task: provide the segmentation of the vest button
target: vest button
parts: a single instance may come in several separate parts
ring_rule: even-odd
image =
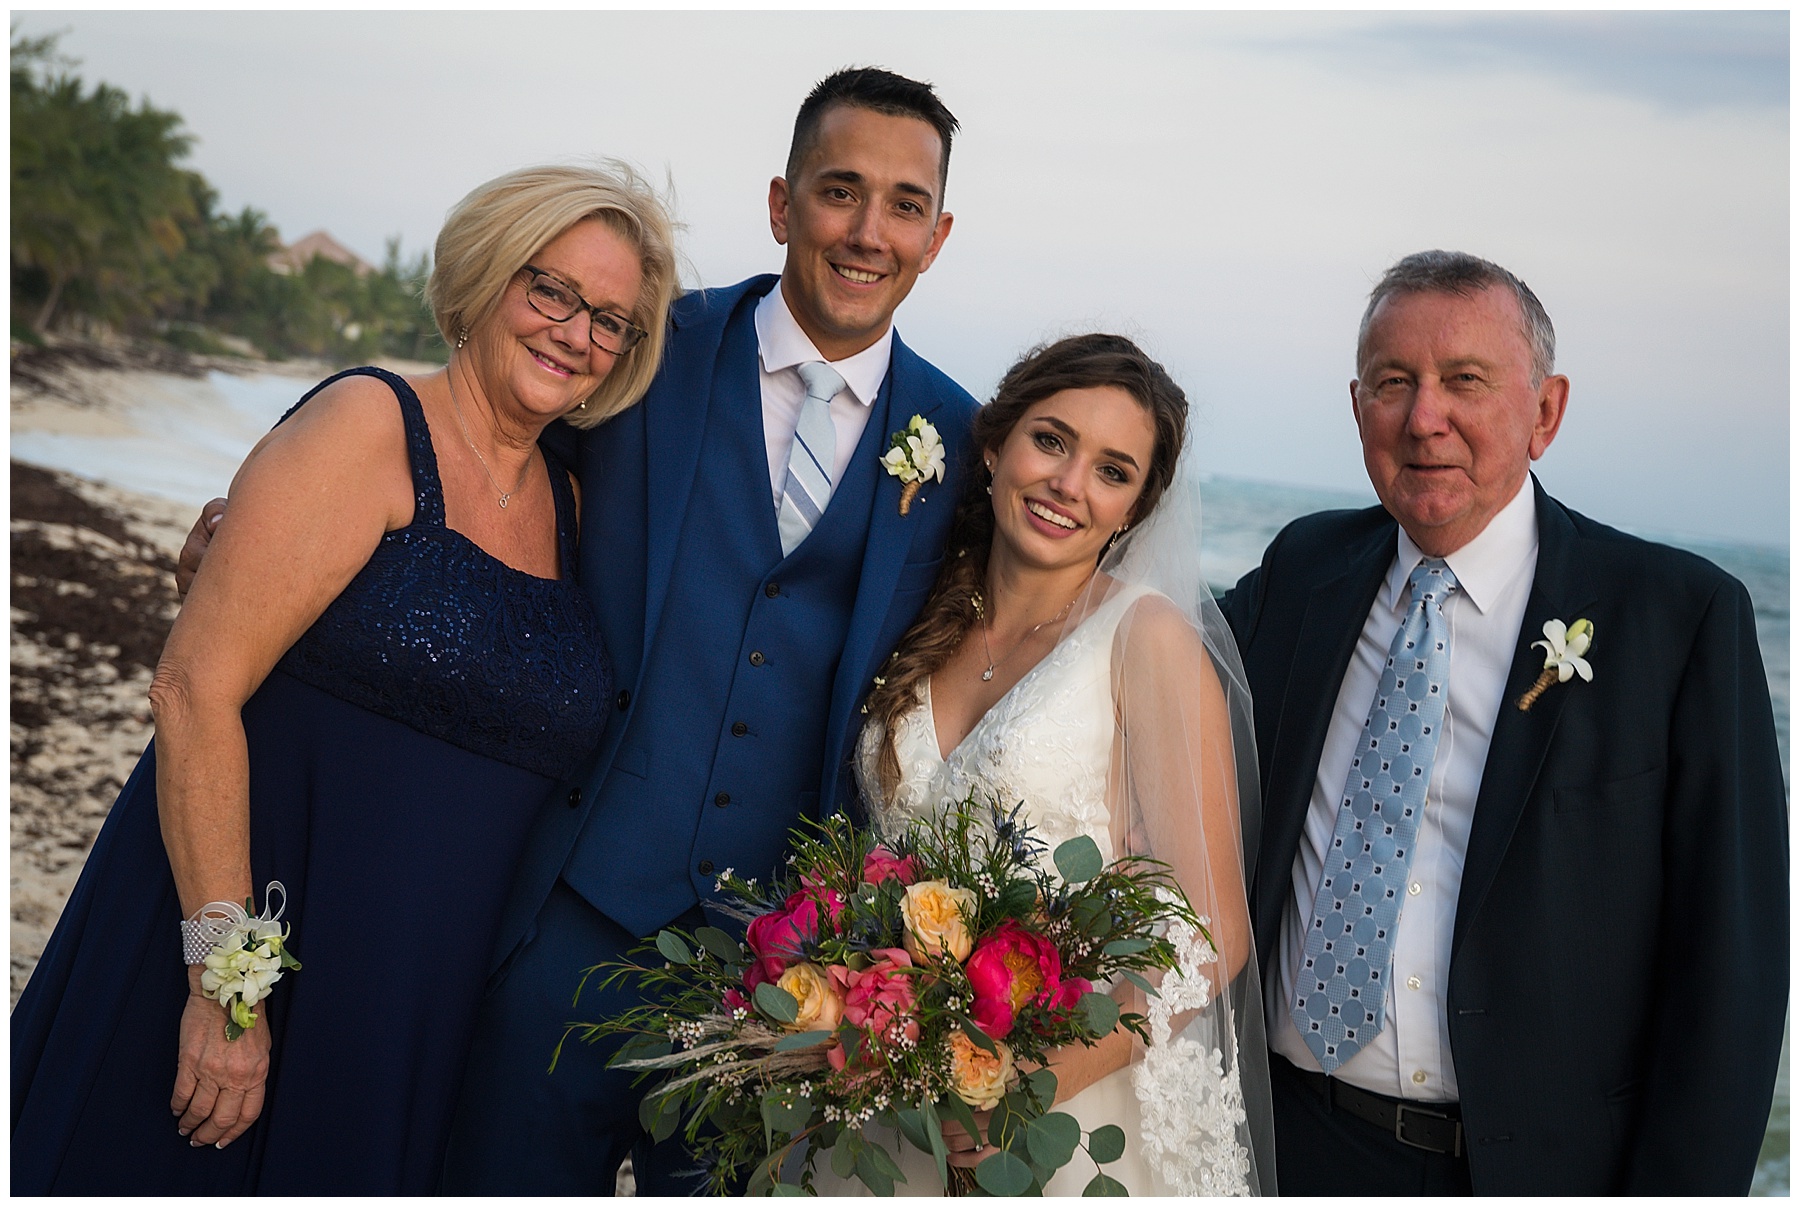
[[[701,875],[712,875],[714,871],[714,865],[712,861],[702,859],[698,865],[698,870]]]
[[[616,705],[618,710],[624,712],[629,708],[631,697],[629,690],[622,689],[617,693],[616,700]]]
[[[729,805],[731,798],[729,793],[723,792],[719,792],[714,799],[714,804],[719,807],[724,807]]]
[[[749,663],[755,667],[760,667],[764,665],[766,661],[765,657],[761,651],[752,651],[749,656]]]
[[[732,735],[738,737],[744,737],[748,732],[748,727],[746,723],[740,721],[733,724],[731,728]]]
[[[579,787],[569,789],[567,800],[567,804],[570,809],[578,808],[582,802],[582,793]]]
[[[766,584],[764,589],[766,597],[773,599],[779,597],[780,593],[780,583],[771,581]]]

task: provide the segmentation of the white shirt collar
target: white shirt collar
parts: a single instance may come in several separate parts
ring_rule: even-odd
[[[1479,612],[1485,613],[1535,557],[1538,539],[1535,497],[1529,474],[1520,489],[1475,538],[1445,558],[1461,590]],[[1427,557],[1402,526],[1399,530],[1397,554],[1386,581],[1386,600],[1390,610],[1397,610],[1407,602],[1407,583],[1418,562]]]
[[[758,304],[754,317],[763,371],[770,373],[825,359],[797,322],[785,301],[780,281]],[[892,354],[893,328],[891,322],[886,331],[869,347],[845,359],[828,363],[838,372],[857,401],[866,407],[873,403],[887,374]]]

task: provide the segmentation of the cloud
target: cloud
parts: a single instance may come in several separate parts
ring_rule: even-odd
[[[1786,108],[1789,98],[1789,14],[1784,11],[1741,12],[1613,12],[1482,14],[1413,14],[1336,22],[1310,18],[1306,34],[1253,39],[1268,51],[1304,50],[1371,74],[1391,74],[1397,57],[1416,68],[1547,75],[1583,89],[1642,100],[1664,109],[1680,111],[1717,107]]]

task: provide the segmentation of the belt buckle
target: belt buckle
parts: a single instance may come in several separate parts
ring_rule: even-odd
[[[1394,1133],[1397,1140],[1409,1146],[1429,1151],[1442,1153],[1448,1151],[1448,1155],[1458,1158],[1462,1157],[1462,1129],[1461,1122],[1441,1113],[1405,1104],[1397,1104]],[[1408,1111],[1423,1118],[1435,1119],[1453,1123],[1452,1146],[1450,1150],[1409,1139],[1405,1132]]]

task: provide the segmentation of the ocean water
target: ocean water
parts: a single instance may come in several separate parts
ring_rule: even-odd
[[[12,434],[12,457],[100,480],[128,489],[198,506],[207,499],[224,494],[243,455],[312,384],[300,378],[274,374],[232,375],[213,371],[204,379],[164,389],[148,388],[138,397],[117,400],[133,432],[101,437],[16,429]],[[1323,509],[1366,506],[1374,502],[1373,494],[1320,490],[1219,477],[1212,478],[1206,487],[1201,564],[1216,589],[1226,588],[1258,563],[1269,540],[1291,519]],[[1771,691],[1785,777],[1789,767],[1789,558],[1786,549],[1677,539],[1643,531],[1640,535],[1685,547],[1713,561],[1744,582],[1753,600],[1758,638]],[[1776,1098],[1752,1193],[1783,1196],[1789,1193],[1788,1114],[1788,1053],[1784,1044]]]

